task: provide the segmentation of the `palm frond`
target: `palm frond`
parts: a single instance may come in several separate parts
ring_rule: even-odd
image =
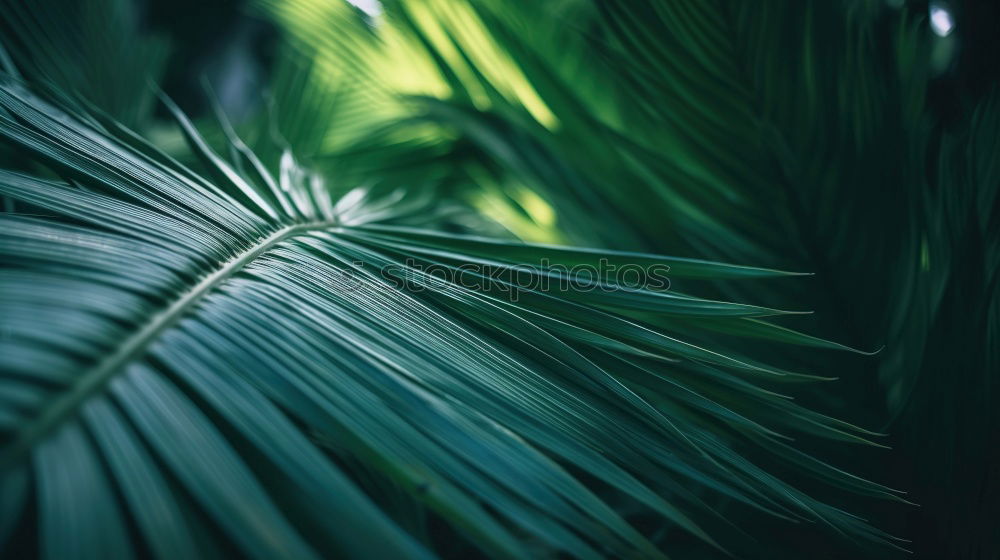
[[[795,283],[678,285],[708,298],[753,299],[767,307],[816,309],[815,316],[775,319],[867,350],[885,347],[874,360],[843,353],[833,358],[785,348],[769,357],[789,368],[844,379],[837,389],[814,396],[829,407],[852,410],[893,432],[894,460],[877,459],[865,468],[911,490],[923,509],[877,514],[902,531],[924,539],[917,548],[930,557],[995,553],[997,542],[978,520],[992,517],[996,465],[983,456],[983,434],[998,420],[986,396],[994,393],[992,325],[996,303],[996,228],[981,213],[993,207],[997,185],[990,124],[1000,112],[989,89],[949,95],[944,112],[933,94],[951,86],[945,69],[991,59],[974,49],[996,48],[981,30],[996,18],[972,19],[990,11],[976,2],[953,2],[947,7],[960,22],[956,33],[942,39],[930,30],[925,3],[896,3],[864,0],[764,2],[660,1],[475,2],[386,0],[384,14],[368,35],[402,37],[408,55],[423,59],[420,83],[400,85],[376,72],[371,84],[401,94],[407,102],[384,96],[408,117],[395,123],[393,143],[373,135],[363,141],[370,163],[389,153],[394,161],[407,161],[399,125],[439,127],[435,148],[474,172],[454,182],[514,210],[489,212],[521,237],[715,259],[816,273]],[[355,53],[348,44],[334,48],[301,30],[302,20],[276,18],[332,64]],[[512,192],[533,191],[551,211],[547,233],[523,216]],[[781,337],[773,324],[751,334],[746,321],[713,329],[713,343],[729,332],[754,339],[753,343],[732,342],[740,348]],[[971,473],[958,488],[941,489],[939,478],[960,463]],[[686,320],[645,316],[641,319],[662,329],[685,327]],[[968,79],[995,86],[995,75],[980,68]],[[367,44],[363,61],[377,66],[379,52]],[[437,93],[421,89],[420,84],[436,80],[447,86]],[[305,12],[317,2],[297,0],[283,4]],[[332,151],[328,160],[340,162],[356,153]],[[375,165],[363,162],[368,178],[381,175]],[[399,48],[396,39],[379,44],[383,52]]]
[[[776,384],[809,378],[758,361],[723,343],[711,348],[692,342],[721,327],[742,333],[781,311],[617,284],[610,277],[577,278],[571,267],[598,262],[671,266],[669,276],[690,284],[789,276],[779,271],[641,254],[517,244],[412,229],[405,218],[420,208],[353,193],[334,201],[320,179],[287,158],[275,176],[248,151],[233,151],[241,166],[216,154],[180,112],[177,120],[205,165],[186,168],[107,117],[71,114],[8,79],[0,88],[0,134],[63,178],[59,180],[3,171],[0,191],[33,211],[0,216],[2,268],[2,479],[4,504],[0,535],[14,553],[115,557],[149,554],[165,559],[231,549],[255,557],[306,557],[338,553],[354,556],[425,557],[434,554],[434,536],[412,534],[371,484],[396,487],[477,548],[495,556],[522,556],[534,548],[588,558],[610,555],[662,556],[661,549],[610,505],[608,495],[625,499],[713,544],[712,534],[732,532],[707,499],[719,495],[780,518],[817,521],[856,537],[885,541],[887,535],[764,470],[774,463],[865,494],[894,498],[894,491],[833,468],[792,447],[792,436],[867,442],[871,433],[799,406],[775,391]],[[641,312],[684,322],[672,332],[632,315]],[[583,282],[586,289],[540,290],[543,280]],[[788,334],[800,343],[826,347],[825,341]]]

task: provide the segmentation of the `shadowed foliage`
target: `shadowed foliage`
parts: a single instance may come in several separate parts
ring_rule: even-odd
[[[997,293],[1000,104],[995,73],[976,61],[997,47],[983,23],[998,14],[971,1],[950,6],[956,32],[932,32],[927,5],[857,0],[804,2],[399,0],[365,3],[272,0],[209,10],[196,22],[177,17],[198,8],[116,0],[33,3],[3,0],[0,124],[4,211],[0,216],[0,545],[7,555],[56,557],[199,556],[504,557],[884,557],[906,547],[925,557],[989,557],[997,551],[999,414],[994,411],[1000,306]],[[664,269],[670,285],[637,285],[612,274],[582,274],[582,267],[635,267],[642,282]],[[155,84],[192,110],[182,112]]]

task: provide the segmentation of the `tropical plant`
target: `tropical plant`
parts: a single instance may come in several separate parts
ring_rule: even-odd
[[[1000,326],[998,214],[1000,103],[994,80],[958,80],[972,63],[955,54],[955,36],[935,37],[921,8],[872,1],[812,2],[398,0],[366,3],[265,0],[251,7],[279,30],[270,73],[256,85],[215,77],[207,88],[173,93],[207,100],[192,119],[149,84],[175,75],[202,53],[170,47],[171,30],[151,33],[129,0],[33,3],[5,0],[2,6],[0,196],[0,548],[8,557],[248,556],[495,557],[773,557],[886,555],[902,545],[932,558],[995,552],[997,414],[991,410]],[[916,509],[894,490],[831,465],[831,461],[913,493]],[[887,428],[891,439],[834,417]],[[668,266],[669,285],[651,283]],[[607,271],[635,271],[635,282]],[[959,479],[938,491],[938,478]]]
[[[704,295],[759,301],[773,307],[814,309],[815,316],[788,318],[815,334],[867,349],[884,348],[875,359],[777,349],[768,358],[842,380],[815,401],[891,433],[889,458],[851,455],[853,465],[910,492],[922,508],[880,511],[875,516],[896,533],[921,539],[913,548],[931,558],[996,554],[1000,543],[994,520],[1000,513],[996,450],[1000,417],[991,401],[997,386],[996,335],[1000,318],[996,156],[1000,72],[994,63],[1000,7],[988,2],[777,1],[549,2],[385,2],[380,24],[354,41],[343,41],[355,28],[321,2],[270,2],[271,11],[326,64],[342,68],[341,60],[362,60],[377,70],[383,58],[393,61],[400,42],[432,69],[404,86],[351,71],[358,92],[390,88],[386,103],[404,104],[411,123],[439,126],[438,151],[469,168],[475,195],[492,188],[515,212],[489,212],[523,237],[550,236],[569,242],[718,259],[816,273],[814,278],[789,285],[728,286]],[[361,150],[330,150],[327,156],[335,169],[361,165],[363,175],[375,175],[380,155],[395,154],[399,143],[376,138],[358,141]],[[556,217],[554,228],[524,220],[538,204],[523,191],[540,195]],[[419,162],[391,176],[424,177],[426,164]],[[814,539],[806,537],[798,555],[813,552]],[[339,39],[321,32],[337,21]]]

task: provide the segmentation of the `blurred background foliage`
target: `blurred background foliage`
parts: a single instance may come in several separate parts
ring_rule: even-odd
[[[44,11],[18,0],[3,0],[4,55],[29,78],[78,95],[184,160],[182,133],[156,101],[155,82],[190,115],[211,144],[225,148],[223,120],[269,165],[277,165],[288,149],[344,192],[360,185],[382,192],[417,191],[462,211],[450,227],[531,241],[659,253],[814,273],[810,278],[749,285],[675,283],[680,291],[816,313],[782,318],[780,323],[875,355],[789,347],[782,330],[762,328],[730,333],[725,322],[712,334],[787,369],[840,379],[796,394],[802,402],[881,433],[890,450],[822,447],[821,455],[863,477],[906,491],[912,506],[856,499],[852,507],[875,526],[913,542],[903,545],[922,558],[988,558],[1000,556],[1000,419],[996,401],[1000,363],[1000,216],[997,195],[1000,179],[1000,5],[989,1],[782,0],[637,2],[624,0],[256,0],[224,2],[129,0],[54,2]],[[771,536],[740,553],[752,556],[842,558],[865,554],[813,527],[777,525],[759,515],[742,515],[731,522],[751,534]],[[692,538],[671,531],[664,546],[678,558],[713,554]],[[686,329],[683,321],[636,312],[636,316],[669,332]]]

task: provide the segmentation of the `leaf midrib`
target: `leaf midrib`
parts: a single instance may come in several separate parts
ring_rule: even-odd
[[[68,390],[64,391],[46,405],[43,410],[18,431],[14,439],[0,455],[0,472],[14,465],[40,441],[65,421],[73,416],[90,397],[103,390],[108,383],[130,363],[144,355],[148,348],[165,331],[172,327],[208,293],[274,246],[287,238],[309,231],[332,227],[337,224],[333,220],[292,225],[281,228],[260,241],[251,248],[230,260],[183,293],[169,305],[149,317],[141,328],[128,338],[111,354],[79,376]]]

